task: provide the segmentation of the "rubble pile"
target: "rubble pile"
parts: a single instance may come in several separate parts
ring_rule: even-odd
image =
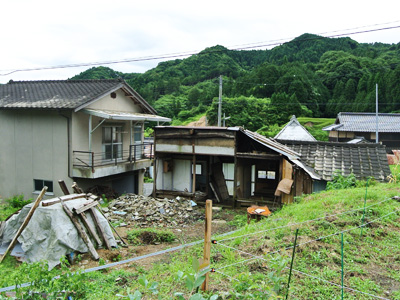
[[[193,201],[184,199],[180,197],[173,199],[162,199],[132,194],[126,194],[112,201],[103,211],[106,217],[112,222],[121,222],[120,226],[129,225],[135,225],[143,227],[154,226],[167,227],[184,226],[204,218],[203,214],[199,212]]]

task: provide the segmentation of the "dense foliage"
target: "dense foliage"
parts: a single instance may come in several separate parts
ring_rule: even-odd
[[[208,120],[215,125],[219,90],[219,75],[223,76],[223,113],[231,117],[227,122],[228,126],[244,125],[251,130],[257,130],[264,126],[281,125],[288,121],[291,115],[311,117],[335,117],[338,112],[344,111],[370,112],[375,110],[376,83],[379,87],[379,111],[384,112],[400,111],[400,44],[384,44],[380,43],[368,44],[359,43],[349,38],[327,38],[310,34],[304,34],[289,42],[269,50],[230,50],[222,46],[211,47],[187,58],[162,62],[156,67],[142,74],[117,72],[109,68],[103,67],[92,68],[72,78],[77,79],[123,78],[149,102],[156,108],[159,114],[181,121],[199,114],[207,112]]]

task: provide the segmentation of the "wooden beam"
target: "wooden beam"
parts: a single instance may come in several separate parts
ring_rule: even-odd
[[[96,212],[96,209],[93,207],[91,207],[89,211],[90,211],[96,227],[102,239],[108,250],[112,250],[112,248],[105,233],[103,228],[100,224],[100,222]]]
[[[32,206],[24,220],[13,239],[4,254],[0,260],[0,264],[2,262],[6,256],[10,253],[16,244],[18,238],[21,234],[28,224],[34,213],[36,209],[40,204],[40,202],[45,194],[48,188],[47,186],[44,186],[42,190]]]
[[[98,260],[99,256],[94,247],[92,243],[86,233],[77,219],[73,214],[71,210],[67,207],[65,203],[61,202],[62,205],[64,210],[71,220],[75,226],[78,232],[85,244],[86,244],[93,259]]]
[[[72,186],[71,186],[75,193],[80,194],[80,193],[84,193],[84,191],[80,188],[76,182],[73,182]]]
[[[99,247],[102,243],[99,237],[96,232],[94,227],[90,224],[86,215],[84,212],[82,212],[78,215],[80,216],[82,220],[84,225],[88,231],[89,235],[93,236],[92,237],[96,242]]]
[[[127,245],[127,244],[118,233],[116,230],[108,220],[106,216],[104,214],[99,206],[97,206],[98,211],[102,214],[109,224],[112,229],[113,229],[115,233],[119,238],[122,242],[123,244]]]
[[[63,191],[64,195],[69,195],[70,193],[64,181],[63,180],[59,180],[58,182],[62,191]]]
[[[84,193],[80,194],[72,194],[59,197],[56,199],[51,199],[42,201],[42,206],[49,206],[53,205],[62,201],[68,201],[77,199],[82,198],[86,198],[86,194]]]
[[[74,209],[75,213],[78,214],[79,214],[86,211],[87,210],[98,205],[99,203],[96,201],[90,201],[92,202],[88,202],[81,205],[75,208]]]

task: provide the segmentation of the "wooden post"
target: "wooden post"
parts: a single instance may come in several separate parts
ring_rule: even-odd
[[[0,264],[2,262],[7,255],[11,252],[14,247],[16,243],[18,238],[23,231],[25,229],[33,215],[36,209],[39,205],[48,188],[47,186],[44,186],[42,190],[37,198],[34,203],[27,215],[10,244],[4,254],[0,260]]]
[[[94,258],[92,259],[98,260],[99,258],[99,256],[94,247],[92,243],[84,230],[77,219],[73,214],[71,210],[67,207],[65,203],[61,202],[62,205],[64,210],[70,218],[77,230],[83,240],[87,246],[91,255]]]
[[[212,211],[212,200],[207,200],[206,202],[205,215],[205,231],[204,244],[204,248],[203,265],[209,266],[210,265],[211,245],[211,233]],[[204,292],[209,290],[208,280],[209,282],[209,273],[207,273],[204,281],[201,288]]]
[[[69,195],[70,193],[64,181],[63,180],[59,180],[58,182],[62,191],[63,191],[64,195]]]
[[[98,210],[104,217],[106,219],[110,226],[121,241],[123,244],[127,245],[127,244],[118,233],[111,223],[109,222],[107,218],[104,214],[99,206],[97,206]]]

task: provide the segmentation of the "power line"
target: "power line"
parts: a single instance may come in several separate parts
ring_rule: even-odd
[[[82,63],[62,65],[50,66],[46,67],[30,68],[23,68],[14,70],[4,73],[0,74],[0,76],[5,76],[10,75],[14,73],[20,72],[35,71],[71,68],[82,67],[86,67],[100,65],[106,65],[124,63],[129,63],[134,62],[155,60],[170,59],[190,56],[195,54],[208,53],[206,54],[212,53],[225,51],[226,50],[214,49],[213,50],[198,52],[200,51],[193,51],[160,55],[158,56],[151,56],[135,58],[122,59],[116,60]],[[348,35],[352,35],[364,33],[368,33],[378,31],[388,30],[400,28],[400,24],[399,26],[394,26],[367,30],[347,33],[337,34],[326,36],[319,36],[295,40],[289,41],[285,43],[291,43],[315,40],[320,39],[338,37]],[[237,47],[229,50],[242,50],[251,49],[281,45],[283,43],[277,42],[265,43],[267,44],[255,45],[251,46]]]

